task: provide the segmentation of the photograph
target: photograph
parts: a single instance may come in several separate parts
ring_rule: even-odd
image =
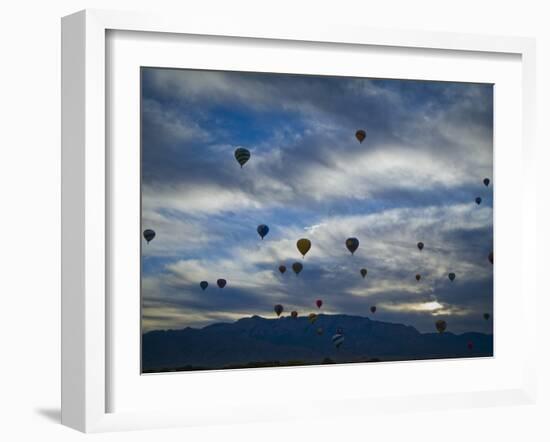
[[[140,104],[141,150],[141,373],[150,373],[465,358],[493,357],[493,84],[403,79],[141,67]]]

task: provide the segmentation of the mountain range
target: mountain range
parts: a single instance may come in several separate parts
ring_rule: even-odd
[[[154,372],[301,365],[329,363],[364,362],[471,357],[489,357],[493,355],[493,335],[473,332],[456,335],[452,333],[421,333],[412,326],[373,320],[365,317],[346,315],[328,315],[320,314],[312,325],[307,317],[269,319],[257,316],[243,318],[231,323],[217,323],[198,329],[189,327],[178,330],[163,330],[151,331],[142,335],[142,373]],[[343,332],[344,342],[338,349],[331,340],[339,328]]]

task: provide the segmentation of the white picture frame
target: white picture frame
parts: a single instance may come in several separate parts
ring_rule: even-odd
[[[254,406],[253,396],[244,394],[231,414],[205,410],[216,406],[210,404],[191,413],[184,408],[179,409],[112,411],[109,405],[111,355],[108,332],[111,315],[108,297],[109,281],[109,246],[113,231],[107,228],[112,201],[108,180],[109,161],[106,124],[109,115],[106,76],[109,52],[106,39],[109,32],[152,32],[164,35],[191,35],[283,41],[287,44],[299,43],[374,46],[378,48],[426,49],[444,52],[471,53],[481,58],[486,54],[507,54],[517,56],[521,64],[521,121],[517,121],[521,134],[519,150],[523,176],[529,176],[534,168],[535,41],[527,38],[382,30],[309,24],[298,28],[283,24],[232,22],[220,23],[189,17],[170,17],[133,13],[87,10],[62,18],[62,362],[62,424],[86,432],[207,424],[211,422],[246,422],[258,420],[334,415],[333,401],[338,401],[340,413],[361,414],[381,409],[393,412],[406,409],[447,408],[533,402],[536,391],[535,373],[536,359],[534,341],[536,322],[520,318],[525,347],[522,351],[521,372],[516,383],[492,389],[457,392],[432,392],[423,395],[377,396],[376,401],[360,394],[352,397],[331,392],[327,400],[311,399],[312,407],[290,406],[283,408],[276,403],[271,409]],[[536,248],[535,227],[536,194],[524,188],[520,192],[522,210],[516,214],[521,237],[517,245],[521,260],[517,284],[521,291],[522,305],[536,305],[535,266],[530,265]],[[261,383],[271,374],[264,370],[246,375],[246,371],[222,374],[237,386],[247,377]],[[359,365],[351,369],[332,367],[355,377],[365,366]],[[497,250],[497,270],[499,255],[504,269],[506,250]],[[442,369],[459,370],[465,368],[457,363],[454,367],[447,365]],[[387,365],[378,365],[378,371],[394,369]],[[213,372],[207,382],[213,382],[217,374]],[[293,369],[299,376],[299,370],[316,370],[311,368]],[[169,376],[164,376],[164,384],[170,383]]]

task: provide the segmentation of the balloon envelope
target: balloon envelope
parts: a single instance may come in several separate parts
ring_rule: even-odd
[[[205,290],[208,286],[208,282],[206,281],[201,281],[200,284],[200,288],[201,286],[202,290]]]
[[[283,311],[283,306],[280,304],[278,304],[274,306],[274,310],[278,317],[279,316],[280,316]]]
[[[348,238],[345,243],[347,248],[352,254],[352,256],[359,246],[359,241],[357,238],[351,237],[352,238]]]
[[[438,320],[437,322],[436,320],[435,326],[437,330],[439,333],[443,333],[446,330],[447,326],[446,322],[443,320]]]
[[[248,161],[251,155],[249,150],[248,150],[244,148],[237,148],[234,153],[234,155],[236,159],[242,168],[244,164]]]
[[[320,326],[317,330],[317,334],[320,335],[324,334],[323,333],[323,328],[321,327]]]
[[[311,313],[308,315],[308,319],[311,324],[312,324],[316,321],[318,317],[317,314]]]
[[[344,335],[340,333],[336,333],[332,338],[332,341],[336,348],[338,348],[343,344],[344,340]]]
[[[146,229],[143,233],[143,235],[147,242],[148,243],[156,236],[156,232],[151,229]]]
[[[310,249],[311,247],[311,242],[310,240],[306,238],[302,238],[297,241],[297,247],[299,251],[303,256],[304,257]]]
[[[362,129],[358,129],[360,130],[357,130],[355,135],[357,139],[361,144],[363,141],[366,137],[366,131]]]
[[[293,262],[292,268],[296,275],[297,275],[302,271],[303,267],[302,263],[296,262],[294,264]]]
[[[472,350],[473,348],[473,344],[471,341],[467,343],[467,346],[469,350]]]
[[[482,200],[481,197],[477,197],[476,196],[475,201],[477,205],[481,204]]]
[[[257,231],[263,241],[263,238],[267,235],[269,231],[269,227],[267,225],[263,224],[262,224],[257,227]]]
[[[283,274],[286,272],[286,266],[282,265],[280,265],[278,269],[279,269],[280,273]]]
[[[322,304],[323,306],[323,301],[319,299],[317,300],[316,301],[316,306],[319,308],[321,308]]]
[[[372,306],[371,305],[370,310],[373,314],[375,313],[377,309],[376,306]]]
[[[416,274],[415,278],[416,278],[417,281],[420,281],[421,277],[421,275],[420,274]]]
[[[488,313],[484,313],[483,316],[485,320],[489,320],[490,316],[490,314]]]
[[[490,252],[488,256],[488,259],[491,264],[493,264],[493,261],[494,257],[493,252]]]
[[[362,268],[360,271],[361,274],[363,278],[365,278],[367,274],[367,270],[366,268]]]
[[[224,279],[221,278],[217,280],[217,284],[219,288],[224,288],[226,285],[227,281]]]
[[[455,273],[449,273],[448,276],[451,281],[455,281],[454,280],[456,276]]]
[[[422,251],[423,247],[424,249],[424,244],[423,242],[419,242],[418,241],[417,246],[420,251]]]
[[[296,318],[298,317],[298,312],[296,311],[292,311],[291,313],[291,317],[295,319]]]
[[[489,186],[490,180],[489,178],[485,178],[483,181],[483,182],[485,186]]]

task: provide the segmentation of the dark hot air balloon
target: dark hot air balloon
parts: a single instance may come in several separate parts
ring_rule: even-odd
[[[322,335],[324,330],[322,329],[324,328],[320,327],[317,329],[317,334],[320,335]]]
[[[146,229],[143,233],[143,235],[145,239],[147,242],[148,243],[156,236],[156,232],[151,229]]]
[[[224,279],[221,278],[217,280],[217,284],[219,288],[224,288],[226,285],[227,281]]]
[[[281,304],[278,304],[274,306],[274,310],[278,317],[280,316],[283,311],[284,308],[283,307]]]
[[[488,188],[490,181],[490,179],[488,178],[484,178],[483,182],[485,186],[487,186]]]
[[[490,314],[488,313],[484,313],[483,316],[485,320],[489,320],[490,316]]]
[[[248,150],[244,148],[237,148],[234,153],[234,155],[236,159],[242,168],[245,163],[249,160],[251,155],[249,150]]]
[[[376,311],[377,310],[376,306],[371,306],[370,309],[371,313],[373,313],[373,315]]]
[[[310,240],[306,238],[302,238],[297,241],[297,248],[304,258],[311,247],[311,242]]]
[[[437,322],[436,320],[435,326],[436,328],[439,333],[443,333],[446,329],[447,327],[447,323],[443,320],[438,320]]]
[[[286,266],[282,265],[281,264],[278,268],[278,269],[282,275],[283,274],[286,272]]]
[[[318,308],[320,309],[323,304],[323,301],[319,299],[315,301],[315,303]]]
[[[365,278],[367,274],[367,270],[366,268],[362,268],[360,271],[360,275],[361,274],[363,278]]]
[[[418,241],[417,246],[420,251],[422,251],[424,247],[424,243],[423,242],[419,242]]]
[[[356,250],[358,249],[359,245],[359,241],[357,238],[351,237],[346,240],[345,244],[347,248],[351,253],[353,255]]]
[[[479,205],[481,204],[482,200],[482,198],[480,197],[476,197],[475,200],[476,204]]]
[[[467,344],[468,349],[471,350],[472,350],[474,346],[472,342],[470,340]]]
[[[315,323],[316,319],[317,321],[318,315],[314,313],[310,313],[308,316],[308,319],[311,324]]]
[[[420,274],[416,274],[415,277],[417,281],[420,281],[421,277],[421,275]]]
[[[449,278],[451,282],[454,281],[456,276],[455,273],[449,273],[448,275],[448,279]]]
[[[488,259],[491,264],[493,264],[493,261],[494,257],[493,252],[490,252],[488,256]]]
[[[362,143],[366,137],[366,131],[362,129],[358,130],[357,130],[355,134],[356,137],[359,142]]]
[[[292,268],[296,275],[297,275],[302,271],[303,267],[302,263],[296,262],[292,264]]]
[[[269,231],[269,227],[267,225],[263,224],[262,224],[257,227],[257,231],[263,241],[263,238],[267,235]]]
[[[208,282],[206,281],[201,281],[200,284],[200,288],[201,286],[202,290],[205,290],[208,286]]]
[[[298,312],[296,311],[292,311],[291,313],[291,317],[294,319],[296,319],[298,316]]]

